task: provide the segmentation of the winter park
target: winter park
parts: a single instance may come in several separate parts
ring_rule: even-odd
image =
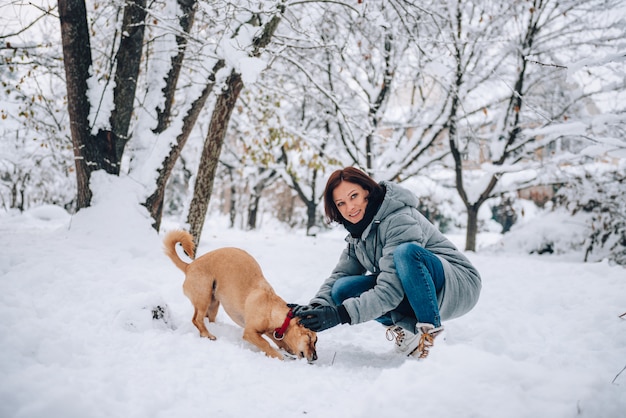
[[[0,274],[0,417],[342,417],[618,418],[626,416],[626,4],[617,0],[406,1],[192,0],[162,1],[9,0],[0,5]],[[178,230],[189,231],[191,241],[178,245],[167,237]],[[247,332],[257,323],[268,328],[260,344]],[[201,257],[221,249],[230,250],[221,258]],[[232,247],[246,251],[251,258],[235,258]],[[216,299],[221,304],[214,319],[210,313]],[[196,245],[195,260],[185,245]]]

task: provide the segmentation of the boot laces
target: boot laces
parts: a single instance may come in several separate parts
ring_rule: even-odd
[[[395,338],[395,343],[397,346],[401,346],[406,337],[406,334],[402,328],[398,326],[391,326],[387,328],[386,333],[386,337],[388,341],[393,341]]]
[[[419,352],[418,358],[423,359],[427,357],[429,353],[430,348],[434,345],[434,335],[430,334],[429,332],[425,332],[420,335],[420,339],[416,349],[415,349],[413,353],[418,354]]]

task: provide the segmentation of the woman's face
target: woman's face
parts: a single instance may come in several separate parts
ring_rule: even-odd
[[[333,200],[338,210],[344,218],[351,223],[355,224],[363,219],[368,201],[367,199],[369,192],[359,185],[343,180],[333,191]]]

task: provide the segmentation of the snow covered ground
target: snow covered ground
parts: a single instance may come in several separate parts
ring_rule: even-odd
[[[571,255],[537,256],[507,249],[492,250],[494,235],[479,236],[479,252],[467,254],[483,275],[483,292],[476,308],[464,317],[446,323],[447,342],[435,346],[429,359],[421,362],[396,356],[382,326],[374,322],[352,326],[343,325],[319,334],[318,361],[311,366],[303,360],[279,361],[268,358],[241,339],[241,331],[221,310],[217,323],[208,326],[218,341],[201,339],[191,321],[192,307],[181,291],[183,275],[162,252],[160,236],[152,230],[146,213],[131,201],[134,191],[121,179],[104,181],[94,199],[94,206],[71,216],[56,207],[41,207],[22,214],[0,214],[0,373],[0,417],[188,417],[542,417],[626,417],[626,320],[618,317],[626,311],[626,269],[605,263],[583,264]],[[253,233],[227,229],[219,219],[208,219],[198,254],[223,246],[241,246],[256,257],[277,293],[289,302],[306,303],[335,264],[344,245],[341,229],[314,237],[267,226]],[[154,306],[168,306],[165,319],[152,320]],[[450,236],[462,248],[463,236]],[[163,230],[179,226],[166,221]]]

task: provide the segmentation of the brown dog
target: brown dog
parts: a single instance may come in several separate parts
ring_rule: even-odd
[[[269,337],[278,347],[299,358],[305,358],[310,362],[317,359],[315,347],[317,340],[316,333],[299,324],[299,318],[294,317],[286,302],[276,294],[271,286],[264,277],[259,265],[253,257],[243,250],[236,248],[222,248],[207,253],[190,263],[182,261],[176,252],[176,244],[180,242],[186,254],[194,259],[195,249],[192,236],[186,231],[177,230],[167,233],[164,239],[165,252],[179,269],[186,274],[183,286],[184,293],[189,299],[194,307],[193,323],[199,331],[201,336],[215,341],[216,337],[209,332],[204,323],[204,316],[208,317],[209,322],[214,322],[220,304],[235,323],[244,328],[243,339],[255,345],[272,358],[284,358],[262,335]]]

